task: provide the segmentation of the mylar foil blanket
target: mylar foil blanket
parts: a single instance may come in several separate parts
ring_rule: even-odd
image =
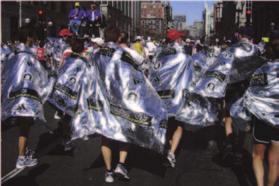
[[[279,62],[269,62],[260,68],[256,70],[251,79],[249,87],[245,93],[244,98],[244,106],[255,116],[259,119],[265,121],[267,123],[276,127],[279,127]]]
[[[60,67],[60,65],[63,59],[63,53],[69,46],[64,39],[60,38],[49,38],[51,37],[47,38],[47,41],[45,45],[46,50],[46,54],[51,57],[51,59],[53,62],[54,67],[56,68]]]
[[[218,119],[218,104],[217,100],[213,99],[206,98],[199,95],[194,92],[196,84],[195,84],[202,76],[208,67],[213,64],[210,62],[214,60],[214,56],[206,53],[207,52],[203,51],[192,56],[192,60],[190,66],[191,70],[189,72],[190,78],[190,82],[189,87],[183,91],[183,107],[178,113],[175,118],[180,121],[184,123],[189,125],[193,125],[201,127],[206,127],[215,124]]]
[[[192,56],[191,69],[192,67],[191,74],[191,82],[189,88],[188,86],[189,91],[194,91],[196,84],[201,78],[210,66],[211,67],[216,61],[216,57],[211,51],[207,51],[203,50],[203,51],[197,53]]]
[[[128,48],[118,48],[111,43],[109,47],[101,48],[96,57],[96,61],[100,75],[100,84],[97,78],[92,85],[92,93],[88,100],[93,117],[96,125],[96,131],[106,137],[114,140],[136,144],[142,147],[151,149],[162,153],[164,148],[166,128],[167,114],[162,101],[149,81],[139,69],[139,68],[143,61],[142,57],[138,55],[135,51]]]
[[[10,117],[18,116],[31,117],[37,118],[45,121],[43,110],[43,104],[52,90],[55,79],[53,78],[49,78],[47,73],[44,68],[27,47],[22,44],[20,44],[17,49],[17,51],[5,64],[3,68],[2,79],[2,99],[2,121]]]
[[[238,82],[246,79],[250,77],[255,70],[263,64],[265,60],[261,57],[258,48],[254,45],[250,43],[246,42],[239,42],[238,44],[234,45],[221,53],[216,59],[216,61],[205,73],[203,78],[197,83],[196,92],[205,97],[221,98],[225,96],[226,90],[228,84]]]
[[[83,83],[80,88],[80,93],[76,112],[72,118],[71,124],[72,132],[72,140],[73,140],[87,136],[95,133],[96,131],[96,120],[94,120],[93,115],[90,111],[90,103],[88,102],[89,98],[89,96],[94,89],[92,86],[95,81],[96,77],[96,74],[92,65],[87,65],[87,70],[83,73],[86,73]]]
[[[159,95],[163,101],[168,111],[168,116],[175,116],[183,106],[183,92],[189,85],[190,73],[189,71],[191,70],[190,65],[191,58],[182,52],[179,46],[173,45],[175,46],[168,46],[159,50],[158,54],[155,55],[154,61],[153,68],[150,69],[149,79]]]
[[[184,92],[184,99],[185,101],[183,106],[179,113],[177,114],[175,118],[179,121],[180,121],[186,124],[193,125],[201,127],[205,127],[210,126],[215,124],[218,119],[218,112],[217,103],[214,101],[208,99],[197,94],[189,92],[186,89]]]
[[[242,97],[233,104],[230,109],[230,115],[232,118],[234,126],[243,131],[245,131],[245,130],[250,123],[252,117],[250,112],[245,108],[244,103],[244,98]]]
[[[8,57],[12,52],[12,51],[8,45],[1,45],[1,52],[0,50],[1,56],[1,63],[5,62],[8,58]]]
[[[78,104],[80,96],[81,91],[83,86],[86,83],[87,79],[86,75],[87,73],[87,66],[89,65],[86,60],[78,55],[73,54],[67,58],[66,57],[65,62],[61,68],[59,69],[58,74],[57,81],[53,89],[53,91],[48,101],[53,105],[59,109],[61,111],[71,116],[74,116],[78,108]]]

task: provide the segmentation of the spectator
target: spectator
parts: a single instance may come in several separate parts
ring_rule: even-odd
[[[185,42],[185,44],[184,49],[186,54],[188,55],[192,55],[192,51],[193,49],[190,42],[191,42],[189,38],[187,38]]]
[[[134,44],[133,43],[132,47],[136,52],[142,56],[146,55],[145,54],[144,48],[142,44],[142,37],[140,36],[136,36]]]
[[[157,48],[153,41],[152,42],[151,37],[148,37],[147,40],[146,45],[148,52],[148,56],[150,60],[152,60],[154,55],[155,55],[156,49]]]
[[[73,10],[72,8],[69,14],[69,27],[71,31],[72,32],[76,34],[77,35],[78,35],[79,29],[79,25],[80,27],[81,22],[86,16],[86,12],[80,8],[80,4],[79,2],[75,2]]]
[[[90,6],[90,10],[88,10],[86,16],[87,14],[88,23],[89,21],[88,28],[88,33],[90,37],[93,35],[95,36],[93,37],[100,37],[100,29],[99,31],[101,24],[102,16],[100,11],[96,3],[92,2]]]
[[[37,49],[37,58],[38,60],[44,67],[46,69],[48,68],[46,62],[47,64],[46,58],[46,54],[44,46],[44,42],[43,41],[39,41],[39,47]]]

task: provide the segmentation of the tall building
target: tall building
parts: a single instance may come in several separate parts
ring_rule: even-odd
[[[52,20],[58,28],[63,25],[67,25],[68,14],[72,6],[73,2],[60,2],[32,1],[28,2],[24,1],[13,1],[9,2],[1,2],[2,8],[2,16],[1,14],[2,22],[1,28],[2,36],[2,40],[5,41],[10,40],[14,40],[18,33],[18,27],[22,26],[25,18],[30,18],[34,21],[37,21],[38,17],[38,10],[42,10],[47,20]]]
[[[251,25],[252,23],[252,15],[251,17],[252,11],[252,0],[247,0],[245,1],[237,1],[235,4],[235,23],[237,27],[245,26],[247,25]]]
[[[253,24],[253,20],[252,11],[254,2],[250,0],[245,0],[243,1],[220,1],[216,3],[215,2],[214,9],[214,13],[213,13],[215,25],[215,36],[221,38],[228,38],[232,37],[234,31],[238,28],[242,26],[251,25]]]
[[[159,39],[160,38],[165,37],[166,31],[168,27],[168,23],[170,18],[171,18],[171,8],[168,2],[156,1],[142,1],[141,4],[141,35],[146,36],[151,36],[151,37]]]
[[[279,29],[279,2],[259,2],[255,1],[254,3],[253,1],[252,14],[253,23],[252,25],[255,32],[255,36],[258,40],[259,39],[264,36],[268,36],[269,33],[274,29]]]
[[[209,41],[212,36],[213,36],[214,32],[214,12],[212,7],[208,7],[207,3],[205,3],[205,8],[203,12],[204,28],[204,32],[205,40],[208,41]]]
[[[127,32],[128,32],[129,36],[132,38],[140,32],[140,26],[139,28],[140,22],[140,15],[141,11],[140,6],[141,2],[139,1],[135,1],[131,0],[129,1],[101,1],[100,3],[100,7],[102,12],[106,18],[108,27],[109,26],[115,26]]]
[[[186,16],[184,15],[175,15],[173,18],[173,27],[177,29],[177,30],[184,31],[186,30]]]
[[[6,41],[7,40],[15,39],[19,28],[23,23],[24,18],[30,18],[34,20],[38,19],[37,11],[41,9],[43,10],[47,19],[51,19],[56,25],[58,29],[61,26],[67,26],[68,22],[68,14],[74,3],[75,2],[62,2],[36,1],[29,1],[31,2],[23,1],[15,1],[13,2],[1,2],[2,8],[2,40]],[[108,26],[115,26],[127,32],[131,38],[140,33],[140,16],[141,12],[140,1],[102,1],[96,1],[99,3],[101,12],[105,16]],[[82,8],[86,9],[90,9],[90,2],[85,2],[80,2]]]
[[[218,2],[214,4],[213,12],[214,26],[214,32],[215,36],[217,36],[218,38],[220,31],[221,33],[221,22],[222,18],[223,4],[222,2]]]
[[[188,27],[189,35],[191,38],[196,39],[200,39],[204,37],[204,22],[202,21],[196,21],[193,23],[194,24]]]

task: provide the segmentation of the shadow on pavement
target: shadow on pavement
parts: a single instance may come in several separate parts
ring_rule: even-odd
[[[166,169],[166,168],[163,164],[164,158],[163,156],[155,152],[134,145],[130,145],[129,153],[127,159],[127,167],[129,171],[133,168],[138,168],[159,176],[164,177]],[[113,156],[112,165],[113,169],[117,165],[119,157],[118,145],[114,142],[112,142],[111,147]],[[100,154],[90,166],[82,170],[87,171],[88,171],[92,169],[96,169],[104,166],[102,155]]]
[[[50,166],[49,164],[42,164],[30,170],[27,175],[23,176],[19,176],[12,179],[6,182],[3,186],[14,186],[23,185],[34,186],[38,186],[40,185],[36,182],[36,178],[40,175],[44,173]]]
[[[53,135],[48,132],[44,133],[40,136],[38,144],[35,153],[36,151],[36,155],[35,156],[39,158],[45,155],[71,156],[72,158],[73,154],[73,150],[65,152],[64,150],[64,146],[62,144],[62,138],[63,137],[59,136],[59,130],[55,130]]]
[[[165,157],[161,154],[159,154],[153,151],[136,146],[132,145],[131,148],[130,153],[127,160],[129,166],[133,168],[136,168],[141,169],[158,176],[163,177],[164,177],[166,172],[167,168],[168,167],[164,166]]]
[[[240,186],[251,186],[256,185],[255,178],[253,172],[252,162],[252,158],[250,153],[246,151],[243,151],[243,162],[241,165],[235,166],[232,167],[232,170],[236,176],[238,180]]]

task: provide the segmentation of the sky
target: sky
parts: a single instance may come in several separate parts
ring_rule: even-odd
[[[205,1],[175,1],[171,0],[172,9],[173,11],[173,15],[186,15],[186,22],[187,26],[192,25],[194,21],[201,21],[202,19],[202,13],[204,9]],[[214,6],[212,5],[216,2],[212,1],[207,1],[208,6]]]

